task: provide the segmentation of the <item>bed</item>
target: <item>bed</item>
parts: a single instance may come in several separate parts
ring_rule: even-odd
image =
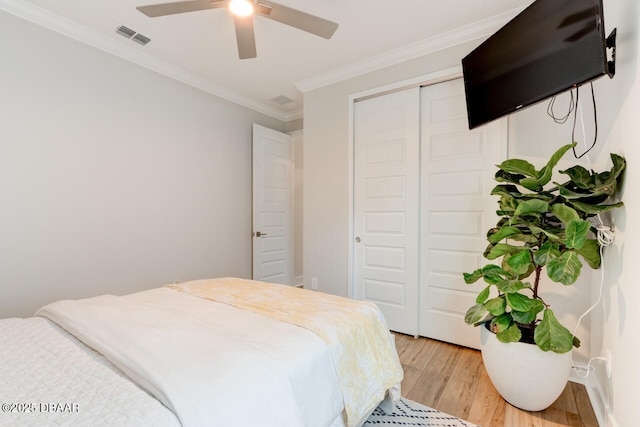
[[[43,307],[30,319],[0,319],[0,377],[5,381],[0,387],[0,425],[62,425],[175,426],[348,427],[361,425],[378,405],[391,409],[393,401],[399,398],[402,369],[383,316],[374,304],[291,287],[235,278],[218,278],[165,286],[124,296],[104,295],[88,299],[59,301]]]

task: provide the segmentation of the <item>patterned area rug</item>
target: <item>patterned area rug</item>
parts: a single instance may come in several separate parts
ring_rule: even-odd
[[[363,427],[383,426],[419,426],[442,427],[479,427],[477,425],[420,404],[407,399],[401,398],[396,404],[393,413],[385,414],[383,410],[379,408],[375,409],[369,419],[364,423]]]

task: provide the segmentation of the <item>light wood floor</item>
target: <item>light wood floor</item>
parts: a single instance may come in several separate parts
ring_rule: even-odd
[[[476,350],[424,338],[415,339],[408,335],[395,334],[397,349],[405,374],[402,384],[402,395],[406,398],[485,427],[554,427],[558,426],[599,427],[584,386],[570,381],[564,392],[550,408],[539,412],[529,412],[517,409],[502,399],[491,383],[484,368],[480,352]]]

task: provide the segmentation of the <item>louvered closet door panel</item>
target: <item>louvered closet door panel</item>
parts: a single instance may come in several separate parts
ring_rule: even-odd
[[[419,87],[358,102],[354,106],[354,249],[354,282],[355,298],[373,301],[380,307],[391,330],[417,336],[418,322],[418,287],[419,189]]]
[[[483,286],[482,282],[467,286],[464,282],[462,273],[472,271],[484,264],[483,252],[487,244],[485,231],[496,223],[496,198],[489,194],[494,185],[495,164],[500,163],[505,153],[501,147],[500,124],[496,122],[470,131],[467,122],[463,83],[461,79],[422,88],[421,95],[421,186],[420,301],[420,335],[475,348],[479,347],[479,330],[464,323],[464,312],[474,303],[476,294]]]

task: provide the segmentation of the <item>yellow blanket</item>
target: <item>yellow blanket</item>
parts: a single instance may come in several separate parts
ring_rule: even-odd
[[[329,347],[343,396],[347,426],[354,426],[370,413],[385,396],[385,392],[389,391],[394,399],[399,398],[399,385],[403,376],[403,371],[382,314],[374,304],[292,287],[236,278],[222,278],[187,282],[168,286],[176,290],[231,305],[303,327],[315,333],[325,341]]]

